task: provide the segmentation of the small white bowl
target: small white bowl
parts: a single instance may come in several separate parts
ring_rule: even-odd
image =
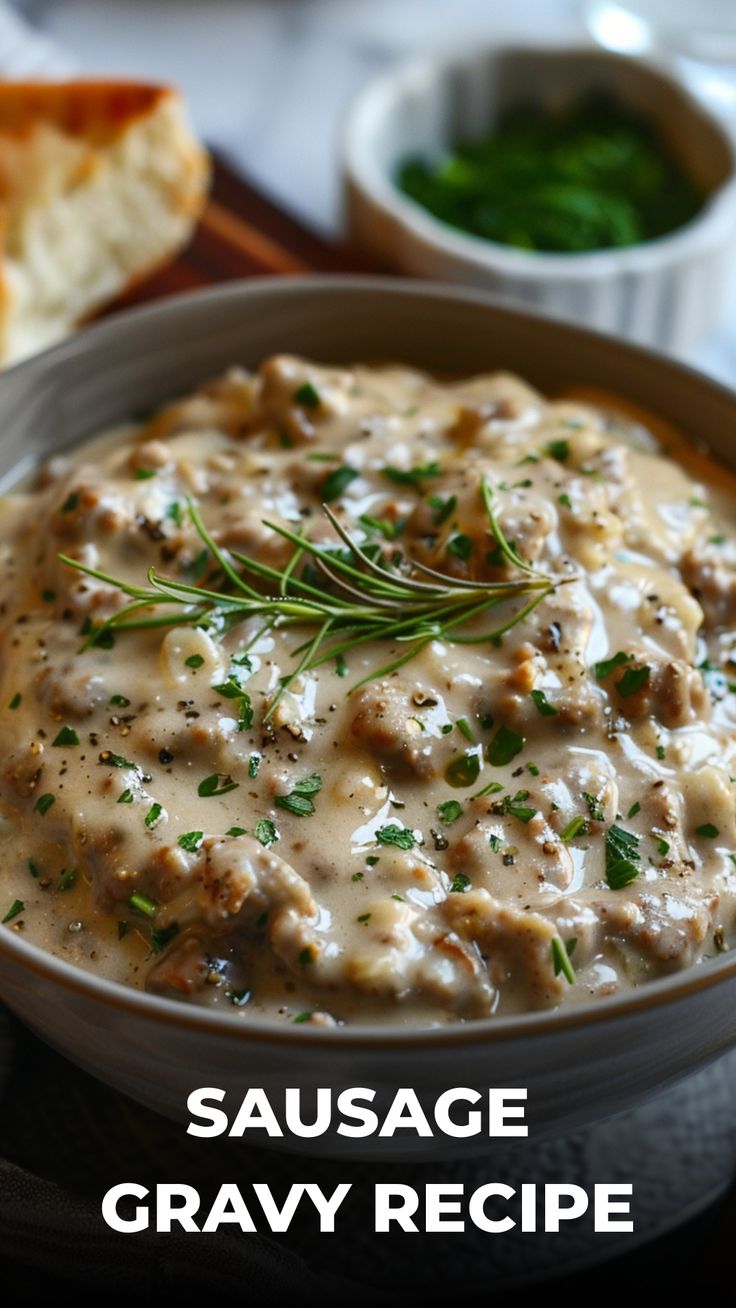
[[[675,78],[651,61],[633,60],[592,49],[548,49],[527,47],[469,52],[407,64],[367,86],[349,113],[344,146],[344,182],[347,230],[352,243],[383,265],[414,275],[484,288],[546,312],[676,352],[687,349],[717,324],[726,298],[731,249],[736,233],[736,156],[731,135]],[[486,135],[505,111],[533,101],[554,111],[598,89],[606,91],[653,120],[688,173],[710,196],[696,218],[667,236],[629,247],[575,254],[527,252],[467,234],[442,223],[400,191],[395,179],[399,164],[413,156],[434,157],[458,141]]]

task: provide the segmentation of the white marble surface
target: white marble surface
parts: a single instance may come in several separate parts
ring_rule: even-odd
[[[15,0],[15,9],[56,45],[57,56],[83,71],[138,75],[172,80],[184,89],[198,131],[283,205],[323,233],[337,233],[340,223],[339,184],[340,129],[345,107],[363,83],[392,62],[426,49],[507,39],[562,41],[584,37],[578,0],[374,0]],[[729,323],[693,355],[695,362],[736,385],[736,303]],[[0,1],[0,71],[7,67],[5,35]]]

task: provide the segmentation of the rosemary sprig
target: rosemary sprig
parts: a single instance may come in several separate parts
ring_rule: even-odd
[[[389,568],[373,546],[367,549],[348,532],[326,503],[322,508],[345,549],[313,543],[304,534],[264,519],[264,524],[295,547],[285,567],[280,570],[237,551],[223,552],[207,529],[193,500],[188,501],[189,516],[199,537],[221,574],[221,587],[194,585],[149,568],[146,587],[130,584],[60,553],[61,561],[80,572],[115,587],[132,600],[92,631],[81,650],[98,643],[105,632],[184,624],[206,627],[221,635],[253,616],[264,619],[249,647],[269,630],[299,627],[317,628],[311,636],[290,653],[296,664],[283,678],[265,717],[271,716],[279,699],[294,678],[363,645],[375,641],[406,643],[407,648],[398,656],[374,670],[352,686],[348,695],[371,680],[387,676],[411,660],[433,639],[446,639],[456,643],[498,642],[505,632],[527,617],[542,600],[570,578],[554,579],[524,561],[505,537],[494,512],[491,488],[483,481],[482,493],[492,535],[509,567],[522,575],[502,581],[475,581],[448,576],[402,555],[396,567]],[[513,600],[525,601],[503,622],[495,627],[467,630],[487,612]],[[304,558],[320,570],[333,593],[295,573]],[[172,606],[172,612],[159,612],[161,606]],[[253,582],[269,588],[264,595]]]

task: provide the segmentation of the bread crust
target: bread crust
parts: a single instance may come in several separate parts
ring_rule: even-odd
[[[57,83],[0,83],[0,363],[12,362],[61,338],[80,322],[167,262],[189,239],[206,200],[210,174],[209,158],[190,130],[179,93],[169,86],[126,81],[77,80]]]

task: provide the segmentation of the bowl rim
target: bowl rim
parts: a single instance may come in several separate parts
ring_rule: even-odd
[[[460,263],[528,280],[568,278],[575,281],[597,276],[648,271],[670,265],[678,256],[726,235],[733,225],[736,202],[736,135],[676,75],[669,63],[651,56],[628,56],[604,49],[591,41],[557,45],[513,42],[499,46],[470,47],[462,43],[440,53],[412,56],[371,80],[359,91],[349,106],[341,141],[341,159],[344,187],[377,208],[435,256],[451,256]],[[701,210],[683,225],[660,237],[621,247],[576,252],[526,251],[451,227],[404,194],[380,164],[372,152],[373,120],[391,113],[393,104],[412,84],[437,82],[452,70],[490,59],[525,54],[547,61],[586,57],[600,64],[633,64],[653,81],[668,85],[725,146],[731,159],[728,175],[709,193]]]
[[[549,1009],[433,1026],[363,1025],[323,1028],[247,1017],[247,1009],[240,1016],[151,994],[97,975],[58,957],[27,940],[9,926],[6,932],[0,925],[0,954],[18,967],[55,982],[88,999],[143,1018],[206,1034],[224,1034],[242,1041],[291,1046],[297,1039],[332,1048],[373,1049],[397,1046],[428,1049],[464,1045],[492,1045],[536,1036],[542,1037],[590,1026],[598,1027],[648,1010],[675,1005],[684,999],[736,979],[736,949],[704,965],[694,965],[615,996]],[[595,338],[644,363],[651,361],[696,383],[736,406],[736,391],[692,367],[657,350],[594,329],[574,326],[549,314],[506,303],[485,290],[398,277],[331,273],[310,275],[248,278],[190,291],[128,308],[9,368],[0,378],[0,401],[5,378],[59,370],[67,359],[92,354],[120,336],[128,337],[138,323],[175,318],[209,305],[264,295],[313,297],[317,305],[331,295],[345,297],[366,292],[424,300],[481,305],[505,317],[559,329],[563,333]]]

